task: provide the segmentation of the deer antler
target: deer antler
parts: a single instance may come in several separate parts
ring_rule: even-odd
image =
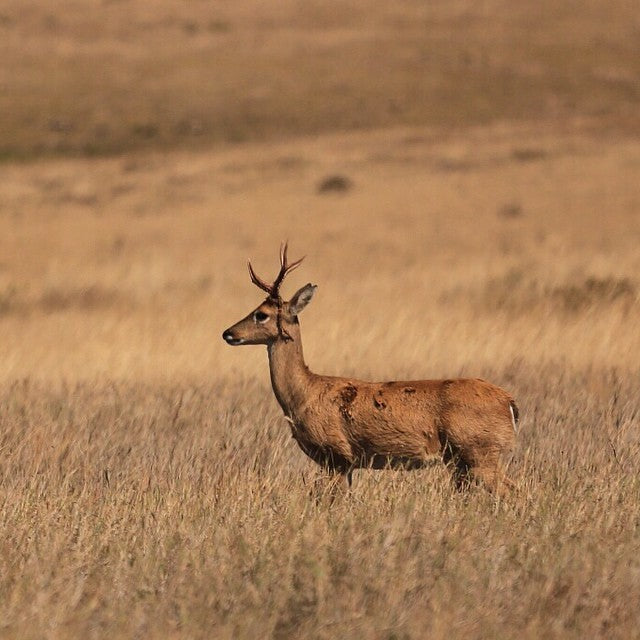
[[[288,265],[287,251],[289,246],[286,242],[281,244],[280,251],[280,270],[274,282],[270,284],[260,278],[255,272],[249,260],[248,263],[248,268],[251,280],[254,284],[267,293],[271,298],[280,299],[280,294],[279,290],[283,281],[288,274],[299,266],[304,259],[304,257]]]
[[[250,275],[251,281],[258,287],[266,292],[271,296],[271,286],[259,277],[254,271],[250,261],[247,261],[247,264]]]

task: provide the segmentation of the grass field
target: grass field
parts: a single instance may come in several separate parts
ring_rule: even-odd
[[[389,7],[352,2],[331,13],[322,3],[230,4],[160,2],[153,15],[144,3],[123,0],[90,5],[7,2],[0,13],[3,93],[0,102],[0,389],[0,638],[364,638],[371,639],[640,637],[640,560],[640,330],[640,140],[637,127],[639,22],[627,3],[542,3],[539,14],[519,3],[486,2],[476,11],[456,2],[431,10],[411,1]],[[313,371],[379,380],[479,376],[506,387],[517,399],[523,420],[510,472],[517,486],[513,496],[499,501],[480,489],[457,494],[440,466],[416,472],[357,472],[352,494],[331,506],[308,498],[316,470],[298,449],[271,393],[265,349],[225,346],[220,333],[262,300],[245,271],[248,257],[265,278],[276,272],[279,242],[288,237],[292,257],[308,256],[284,287],[289,294],[309,280],[320,287],[301,319],[306,357]]]

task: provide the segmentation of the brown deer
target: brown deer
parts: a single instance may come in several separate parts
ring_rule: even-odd
[[[267,297],[254,311],[225,331],[222,337],[230,345],[267,345],[273,391],[291,427],[292,435],[304,453],[330,474],[332,490],[351,485],[352,470],[359,468],[420,468],[438,457],[448,466],[458,487],[466,486],[470,481],[480,481],[492,492],[512,485],[503,472],[502,460],[513,448],[518,420],[518,410],[512,397],[504,390],[481,379],[455,379],[400,382],[368,382],[347,378],[318,375],[311,372],[304,361],[298,316],[312,299],[317,286],[306,283],[288,302],[281,299],[280,288],[285,277],[303,261],[288,263],[286,242],[280,252],[280,270],[273,283],[269,284],[257,276],[249,261],[248,266],[252,282],[267,293]]]

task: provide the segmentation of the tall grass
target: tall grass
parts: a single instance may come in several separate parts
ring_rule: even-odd
[[[640,444],[637,433],[639,374],[593,371],[580,375],[555,367],[539,368],[524,365],[517,370],[515,390],[527,408],[512,473],[519,487],[514,497],[501,503],[480,490],[456,494],[442,469],[401,473],[358,472],[353,495],[331,506],[308,499],[313,470],[293,444],[266,387],[249,380],[197,386],[77,385],[57,390],[24,381],[2,387],[2,463],[0,481],[0,612],[4,637],[76,637],[80,636],[332,638],[336,637],[405,638],[465,636],[484,637],[631,637],[640,623],[636,602],[640,595],[638,548]],[[588,391],[590,384],[599,390],[599,397]]]

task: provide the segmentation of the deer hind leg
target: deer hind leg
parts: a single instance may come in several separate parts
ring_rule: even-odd
[[[471,467],[471,475],[475,481],[481,484],[490,492],[500,496],[509,494],[514,489],[514,484],[504,472],[500,464],[494,465]]]
[[[469,470],[471,476],[475,482],[481,484],[489,491],[497,495],[504,495],[510,493],[515,485],[506,474],[502,463],[500,450],[491,450],[480,452],[473,456],[473,460]]]
[[[459,448],[450,442],[446,442],[443,449],[442,457],[445,465],[451,474],[451,478],[457,490],[461,491],[467,489],[471,483],[470,468],[467,462],[462,455]]]
[[[488,451],[469,453],[454,444],[447,442],[443,452],[443,460],[451,473],[453,482],[458,490],[465,490],[478,483],[493,494],[500,495],[510,492],[514,485],[505,473],[501,460],[500,451]]]

